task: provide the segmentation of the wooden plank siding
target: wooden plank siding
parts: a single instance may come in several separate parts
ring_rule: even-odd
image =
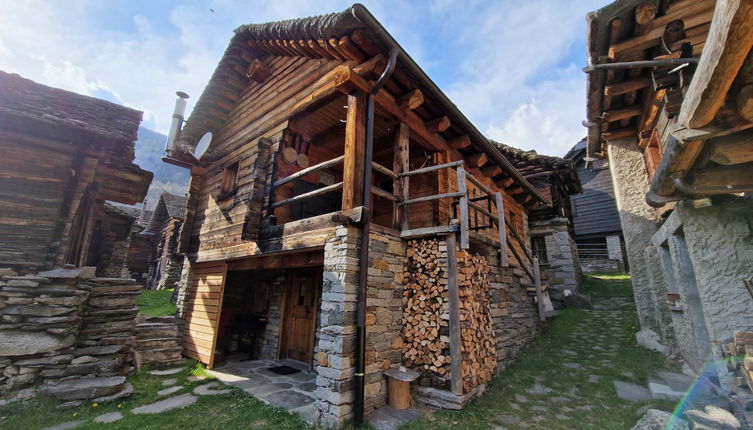
[[[183,317],[185,325],[183,329],[182,338],[185,355],[196,359],[207,364],[210,369],[214,364],[214,351],[219,324],[224,289],[227,271],[227,265],[223,262],[212,262],[210,263],[198,263],[193,266],[186,297],[186,310]]]
[[[263,137],[272,141],[272,154],[276,154],[291,115],[291,108],[310,96],[315,82],[343,61],[312,59],[296,57],[280,57],[268,56],[263,60],[270,70],[270,77],[261,84],[250,80],[239,101],[231,110],[222,128],[214,139],[211,148],[211,154],[222,154],[209,164],[201,179],[196,199],[196,207],[193,219],[189,251],[189,255],[195,256],[199,254],[245,244],[253,248],[252,242],[243,239],[244,231],[258,231],[259,225],[245,225],[249,202],[254,192],[256,180],[267,180],[267,177],[258,178],[253,174],[259,154],[259,142]],[[223,176],[223,168],[239,162],[236,191],[230,196],[221,197],[220,192]],[[289,208],[279,208],[279,213],[284,222],[290,220]],[[292,185],[280,190],[280,197],[287,195],[292,191]],[[272,155],[275,159],[270,161],[277,163],[276,156]],[[255,249],[251,249],[250,255],[255,253]],[[315,161],[318,155],[312,155]]]

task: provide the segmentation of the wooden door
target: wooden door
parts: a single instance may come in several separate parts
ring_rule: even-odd
[[[322,281],[322,268],[304,269],[291,271],[288,276],[286,289],[284,322],[281,343],[280,356],[309,363],[312,357],[313,351],[319,299]]]

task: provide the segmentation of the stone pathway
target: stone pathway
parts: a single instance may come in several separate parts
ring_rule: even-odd
[[[287,360],[276,361],[272,360],[259,360],[249,361],[227,360],[224,364],[206,373],[215,377],[224,384],[233,386],[241,389],[264,402],[297,414],[307,422],[314,423],[318,421],[319,411],[315,404],[316,377],[314,373],[309,373],[306,367],[298,362]],[[298,368],[301,372],[288,375],[280,375],[268,370],[268,368],[282,365],[287,365],[291,367]]]

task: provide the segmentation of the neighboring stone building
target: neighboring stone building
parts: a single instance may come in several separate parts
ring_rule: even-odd
[[[572,160],[577,169],[582,187],[582,193],[570,196],[572,212],[573,230],[580,266],[584,272],[622,272],[628,269],[623,251],[624,245],[621,227],[608,160],[604,158],[598,158],[594,160],[586,160],[586,139],[577,144],[563,157]]]
[[[67,402],[68,406],[81,404],[86,399],[102,402],[130,395],[133,391],[124,376],[132,367],[136,309],[135,298],[142,287],[129,279],[116,279],[127,274],[126,261],[132,228],[135,219],[106,201],[134,204],[144,198],[153,175],[133,164],[135,135],[143,113],[104,101],[44,86],[18,76],[0,72],[0,202],[4,214],[0,222],[0,404],[31,397],[38,388]]]
[[[148,275],[147,288],[154,289],[174,288],[180,279],[183,263],[183,256],[177,252],[178,239],[181,226],[184,220],[187,198],[163,192],[153,212],[148,225],[142,235],[149,236],[151,245],[148,260]]]
[[[166,161],[192,169],[186,216],[179,242],[186,259],[178,305],[185,354],[211,366],[222,361],[250,357],[300,360],[315,377],[316,388],[303,395],[316,406],[305,418],[334,427],[386,403],[387,385],[383,371],[403,365],[420,371],[419,399],[458,409],[481,391],[494,372],[505,368],[539,329],[528,236],[528,213],[546,200],[458,110],[363,6],[355,5],[342,13],[239,27],[176,141],[169,141]]]
[[[573,238],[573,211],[571,207],[571,199],[577,197],[581,191],[581,184],[578,171],[571,160],[539,154],[534,151],[525,151],[499,143],[495,143],[500,150],[524,176],[546,199],[546,203],[541,203],[529,213],[530,238],[533,255],[539,259],[543,282],[550,287],[549,295],[556,309],[564,307],[566,295],[576,292],[581,279],[581,267]]]
[[[750,2],[660,2],[658,7],[642,6],[642,2],[619,0],[589,15],[588,142],[586,151],[589,157],[608,157],[627,250],[641,329],[653,331],[694,370],[700,372],[706,365],[716,369],[723,384],[730,382],[719,348],[732,338],[734,330],[753,331],[753,293],[745,284],[753,275],[753,135],[753,56],[750,52],[753,41],[753,9]],[[608,62],[630,62],[650,59],[642,68],[620,68]]]

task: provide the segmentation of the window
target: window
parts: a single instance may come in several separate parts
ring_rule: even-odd
[[[533,256],[538,258],[539,262],[544,264],[548,263],[548,259],[546,245],[545,236],[531,236],[531,245]]]
[[[227,197],[235,192],[237,184],[237,180],[239,167],[239,162],[236,162],[224,168],[222,174],[223,175],[222,179],[220,197]]]

